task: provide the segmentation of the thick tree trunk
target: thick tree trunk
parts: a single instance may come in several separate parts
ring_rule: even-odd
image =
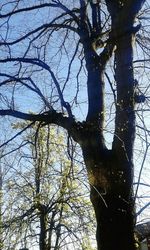
[[[102,153],[97,150],[93,155],[99,155],[99,164],[98,159],[92,157],[92,150],[91,145],[87,146],[83,149],[83,153],[87,168],[89,180],[91,188],[91,194],[90,196],[95,212],[97,224],[97,231],[96,235],[98,250],[133,250],[137,249],[134,234],[134,227],[135,223],[134,210],[132,190],[129,179],[128,173],[126,173],[121,170],[124,162],[120,165],[117,156],[114,155],[113,152],[104,148]],[[127,166],[131,168],[133,166]]]
[[[120,198],[120,194],[117,192],[111,192],[107,193],[101,197],[98,192],[98,186],[97,190],[91,186],[91,200],[93,204],[95,211],[97,223],[97,230],[96,239],[97,237],[98,250],[115,250],[113,249],[120,250],[118,249],[125,250],[136,250],[135,244],[134,233],[134,227],[133,220],[134,222],[133,211],[132,200],[127,200],[125,196]],[[118,187],[119,190],[119,184]]]
[[[91,188],[91,201],[95,210],[97,225],[97,238],[98,250],[136,250],[137,246],[134,235],[135,218],[134,211],[133,186],[133,149],[135,133],[135,102],[134,97],[136,88],[135,84],[133,68],[133,46],[136,29],[134,25],[135,18],[141,7],[144,1],[114,1],[107,0],[106,4],[112,19],[112,27],[108,43],[100,55],[95,52],[91,42],[89,28],[84,13],[80,32],[81,40],[83,44],[87,70],[88,74],[87,86],[88,94],[88,113],[83,134],[83,139],[81,145],[85,162],[87,169],[89,181]],[[112,145],[112,150],[108,150],[105,145],[103,133],[104,123],[105,118],[104,115],[104,73],[106,64],[111,56],[114,47],[116,47],[115,54],[115,73],[117,97],[116,105],[115,128],[114,137]],[[82,12],[85,10],[82,7]]]

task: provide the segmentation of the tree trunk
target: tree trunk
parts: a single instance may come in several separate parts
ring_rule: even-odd
[[[98,250],[115,250],[113,249],[120,250],[118,249],[125,250],[136,250],[135,244],[134,233],[134,222],[132,200],[127,200],[127,198],[122,195],[120,198],[120,193],[112,190],[104,195],[98,193],[98,186],[97,190],[91,186],[91,200],[93,204],[95,211],[97,223],[97,230],[96,237],[98,246]],[[119,190],[119,184],[118,186],[118,192]]]
[[[120,42],[116,51],[116,75],[118,95],[117,98],[116,119],[115,124],[115,134],[112,146],[112,150],[107,150],[101,133],[101,138],[99,141],[98,138],[99,128],[95,128],[87,124],[87,130],[85,138],[88,138],[82,146],[83,154],[88,173],[89,181],[91,188],[91,199],[95,212],[97,223],[97,231],[96,236],[97,240],[98,250],[133,250],[137,249],[137,245],[135,241],[134,232],[135,221],[133,193],[133,165],[132,160],[135,129],[134,98],[134,82],[132,64],[132,37],[130,36],[125,38],[126,40]]]
[[[91,188],[90,198],[94,208],[96,217],[97,225],[97,231],[96,235],[98,250],[133,250],[137,249],[134,234],[134,228],[135,222],[134,211],[133,198],[130,180],[128,173],[121,168],[128,163],[122,161],[121,166],[117,156],[112,151],[105,148],[104,147],[102,151],[97,149],[97,152],[93,152],[90,142],[90,145],[86,145],[83,149],[83,153],[88,172],[88,176]],[[97,155],[97,159],[92,156]],[[133,167],[128,164],[128,167],[132,168]]]
[[[136,243],[134,234],[135,218],[134,210],[133,187],[133,149],[135,133],[135,116],[134,107],[135,109],[134,93],[136,89],[133,71],[133,44],[135,35],[133,26],[135,17],[140,7],[135,5],[131,2],[128,2],[124,10],[120,8],[118,13],[114,1],[107,1],[110,8],[112,19],[112,42],[116,47],[115,54],[115,75],[117,90],[117,96],[114,139],[112,145],[112,150],[107,150],[103,137],[103,132],[104,108],[103,97],[104,81],[103,77],[105,66],[111,54],[109,50],[109,46],[104,49],[99,58],[99,62],[97,63],[96,57],[92,56],[92,49],[84,45],[88,75],[87,87],[88,85],[88,92],[89,106],[84,138],[86,138],[82,143],[82,149],[85,162],[87,169],[89,181],[91,188],[91,199],[95,212],[97,224],[97,231],[96,236],[97,240],[98,250],[135,250],[139,247]],[[126,7],[131,13],[130,18],[126,18]],[[98,99],[97,94],[102,102],[94,102]],[[92,88],[96,89],[95,93]]]
[[[47,217],[46,208],[45,206],[40,204],[40,231],[39,244],[40,250],[47,250]]]

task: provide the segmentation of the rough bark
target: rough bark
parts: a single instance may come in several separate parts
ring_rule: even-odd
[[[111,250],[115,249],[132,250],[136,249],[135,245],[134,230],[134,210],[133,205],[131,187],[129,190],[128,186],[127,181],[125,183],[125,178],[127,178],[123,173],[117,160],[117,156],[114,155],[112,151],[105,149],[103,151],[98,151],[93,152],[89,144],[89,147],[85,147],[83,150],[85,160],[88,170],[89,181],[91,186],[91,200],[95,210],[96,219],[97,223],[97,230],[96,239],[97,237],[98,250]],[[89,151],[92,152],[91,158],[89,160]],[[93,155],[99,155],[99,162],[98,158]]]
[[[134,111],[135,105],[134,97],[135,85],[133,70],[133,50],[135,31],[133,27],[135,17],[141,5],[134,1],[128,1],[120,6],[119,1],[106,1],[112,18],[112,30],[110,36],[111,46],[116,46],[115,55],[115,75],[117,87],[117,98],[114,139],[112,146],[112,150],[108,150],[105,145],[103,137],[104,106],[103,95],[104,84],[103,77],[105,66],[110,55],[106,57],[99,56],[99,60],[93,56],[91,48],[83,41],[85,52],[88,75],[87,88],[88,86],[89,109],[87,119],[86,130],[84,138],[88,138],[82,144],[83,154],[87,169],[91,190],[91,199],[95,212],[97,224],[97,231],[96,235],[98,247],[98,250],[112,250],[116,249],[129,250],[135,250],[138,246],[136,242],[134,233],[135,221],[133,190],[133,149],[135,133],[135,115]],[[128,18],[126,12],[127,8],[129,13]],[[101,58],[105,59],[103,62]]]

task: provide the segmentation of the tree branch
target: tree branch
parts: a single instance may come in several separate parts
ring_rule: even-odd
[[[150,206],[150,202],[149,202],[143,206],[136,214],[136,216],[139,216],[146,208]],[[150,235],[150,232],[149,233]]]
[[[4,59],[0,60],[0,63],[14,62],[15,61],[29,63],[39,66],[43,68],[49,72],[53,80],[55,85],[58,92],[59,97],[61,102],[61,105],[66,109],[69,116],[72,117],[73,117],[72,112],[70,106],[67,102],[65,102],[63,95],[58,82],[53,72],[49,66],[44,62],[36,58],[6,58],[8,59]],[[35,85],[34,86],[35,88]]]
[[[19,9],[15,10],[12,11],[5,14],[0,14],[0,18],[4,18],[9,17],[22,12],[25,12],[34,10],[48,7],[58,7],[58,4],[46,3],[44,4],[42,4],[29,7]]]
[[[81,123],[76,122],[74,118],[72,117],[66,117],[61,113],[59,113],[54,110],[53,109],[47,112],[45,112],[41,114],[35,114],[25,113],[15,110],[7,109],[5,110],[0,110],[0,116],[10,116],[24,120],[28,120],[34,122],[38,121],[43,123],[43,125],[52,124],[58,125],[59,126],[67,130],[69,134],[73,137],[74,140],[80,143],[81,139],[82,141],[81,135],[82,137],[82,128],[80,124]]]
[[[150,236],[150,222],[149,221],[146,223],[138,224],[136,227],[136,236],[138,237],[139,241],[141,241]]]
[[[65,13],[70,15],[70,16],[74,17],[74,18],[77,22],[77,18],[75,14],[73,13],[77,11],[76,9],[70,10],[61,3],[58,1],[54,3],[46,3],[42,4],[29,7],[17,9],[18,10],[14,10],[5,14],[0,14],[0,18],[4,18],[12,16],[19,13],[31,11],[38,9],[38,10],[44,8],[50,7],[55,8],[59,8],[65,11]]]
[[[92,21],[94,32],[98,35],[100,33],[101,27],[100,10],[100,1],[98,1],[95,3],[94,1],[90,1],[90,3],[92,11]]]
[[[51,23],[49,23],[42,25],[39,27],[29,32],[23,36],[14,41],[10,42],[0,42],[0,46],[4,45],[7,46],[13,45],[20,42],[25,39],[34,34],[35,33],[39,32],[39,31],[43,30],[44,33],[46,29],[51,28],[58,28],[56,29],[60,28],[59,29],[63,28],[71,30],[77,33],[77,29],[73,27],[72,27],[69,25],[65,24],[61,23],[63,24],[58,24],[50,22]],[[39,33],[42,34],[42,33],[43,32]]]
[[[12,83],[12,81],[18,82],[22,84],[22,85],[26,87],[40,96],[46,107],[49,108],[51,107],[50,103],[48,102],[40,90],[36,85],[32,79],[31,77],[21,77],[21,78],[14,76],[8,75],[10,74],[0,73],[0,76],[6,77],[10,79],[6,80],[5,80],[1,82],[0,81],[0,86],[10,83]],[[31,86],[24,81],[28,81],[30,82],[32,86]]]
[[[16,134],[11,138],[2,144],[0,145],[0,149],[1,148],[13,140],[20,135],[30,127],[36,122],[33,122],[31,123],[24,128],[19,132]]]

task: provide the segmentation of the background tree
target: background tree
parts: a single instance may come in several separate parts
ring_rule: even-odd
[[[136,121],[134,116],[137,112],[137,120],[142,142],[146,148],[146,153],[142,165],[143,167],[147,155],[149,146],[148,141],[149,136],[148,123],[148,117],[144,115],[143,110],[149,111],[148,97],[149,87],[147,83],[148,75],[146,70],[149,62],[149,57],[147,21],[149,9],[148,1],[140,0],[111,0],[97,0],[61,1],[57,0],[45,1],[19,1],[10,2],[3,0],[1,4],[0,22],[1,26],[1,75],[1,106],[0,115],[29,120],[33,123],[37,121],[42,126],[49,124],[55,124],[67,130],[68,136],[74,139],[81,147],[91,189],[90,196],[95,212],[97,224],[97,230],[96,234],[98,249],[105,250],[119,249],[126,250],[135,250],[137,246],[134,235],[134,229],[136,221],[135,210],[135,198],[133,192],[133,182],[134,168],[133,159]],[[139,188],[141,175],[140,171],[135,194],[137,195]],[[8,142],[12,141],[8,137]],[[32,109],[33,113],[28,111]]]
[[[46,127],[40,128],[36,123],[28,132],[24,137],[24,141],[29,143],[15,155],[14,163],[9,162],[11,170],[6,174],[3,190],[4,195],[3,204],[5,211],[3,215],[3,226],[4,230],[3,235],[4,239],[4,244],[3,249],[9,249],[10,246],[15,249],[21,246],[31,248],[35,247],[41,250],[62,249],[68,249],[69,246],[73,249],[93,249],[91,246],[94,236],[94,223],[95,221],[93,212],[87,193],[87,187],[80,181],[84,178],[85,170],[81,164],[75,164],[69,157],[65,143],[64,134],[60,133],[56,138],[57,130],[53,127]],[[22,123],[12,125],[16,129],[25,127],[28,124]]]

